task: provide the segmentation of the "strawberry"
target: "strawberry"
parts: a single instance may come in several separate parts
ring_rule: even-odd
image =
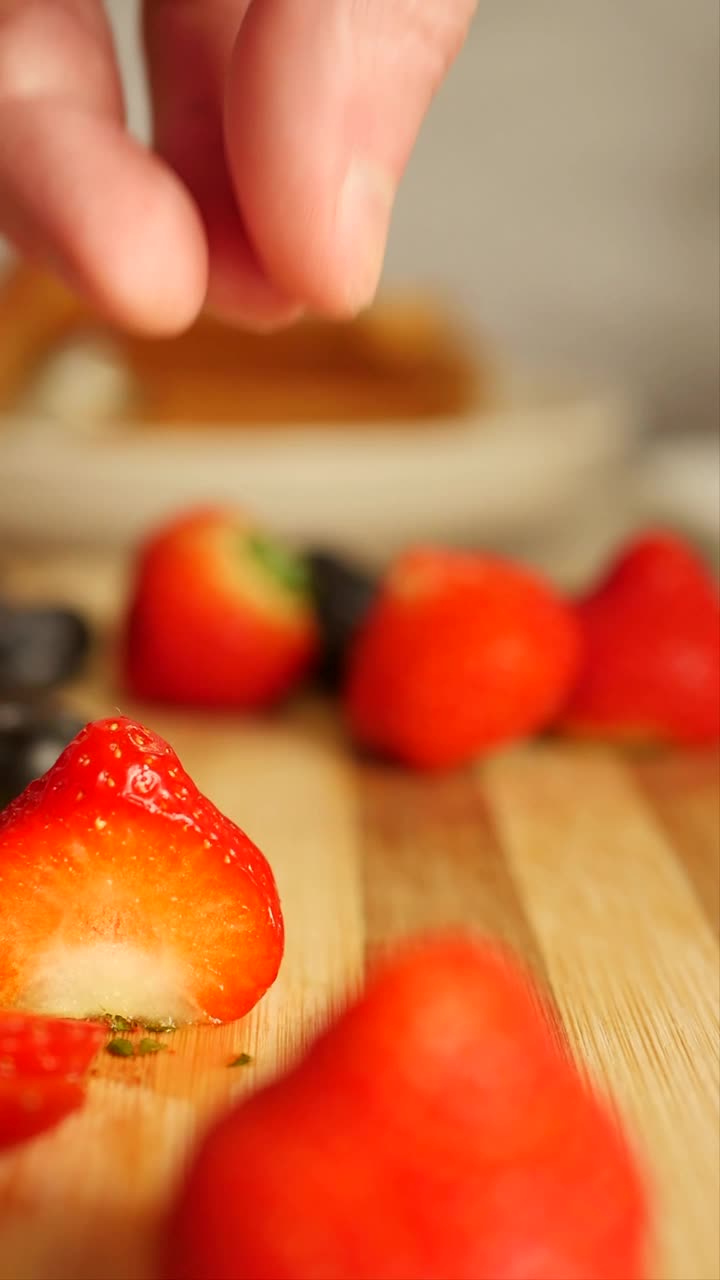
[[[85,1098],[85,1092],[81,1083],[69,1077],[48,1077],[40,1076],[14,1080],[0,1078],[0,1150],[20,1144],[56,1126],[69,1114],[82,1106]]]
[[[177,1024],[193,1021],[224,1021],[238,1018],[253,1006],[276,977],[283,949],[283,926],[276,886],[265,858],[243,833],[198,791],[167,742],[132,720],[121,717],[91,723],[79,733],[43,778],[31,784],[0,816],[0,1005],[81,1018],[110,1013],[143,1023]]]
[[[145,699],[208,707],[259,708],[279,701],[307,673],[318,649],[318,631],[311,598],[309,577],[304,561],[257,529],[241,514],[223,510],[203,510],[184,515],[159,531],[145,546],[139,559],[125,639],[125,669],[127,684],[134,694]]]
[[[84,1088],[80,1080],[106,1037],[105,1028],[91,1023],[39,1017],[13,1012],[0,1012],[0,1149],[22,1142],[56,1125],[68,1114],[83,1104]]]
[[[682,538],[658,531],[639,538],[623,550],[602,581],[579,602],[577,610],[585,641],[585,661],[563,716],[564,726],[575,733],[609,738],[658,740],[698,746],[720,740],[720,595],[716,582],[692,548]]]
[[[289,1074],[219,1118],[200,1144],[166,1223],[162,1276],[170,1280],[469,1280],[641,1280],[647,1218],[643,1191],[634,1161],[614,1119],[583,1081],[562,1045],[552,1013],[509,957],[492,947],[461,938],[442,937],[409,946],[374,975],[364,995],[342,1015]]]
[[[96,1053],[106,1038],[106,1029],[97,1023],[55,1018],[44,1018],[13,1011],[0,1012],[0,1079],[33,1076],[62,1076],[76,1077],[84,1074]]]
[[[578,629],[570,610],[546,583],[526,569],[492,556],[449,551],[417,550],[405,554],[393,566],[351,652],[345,698],[350,728],[359,742],[414,767],[433,769],[457,765],[500,743],[529,734],[547,724],[564,701],[577,670],[579,651]]]

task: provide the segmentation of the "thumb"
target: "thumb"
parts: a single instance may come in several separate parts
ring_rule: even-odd
[[[255,0],[241,29],[231,63],[226,103],[226,150],[237,199],[256,254],[276,286],[316,310],[338,315],[353,314],[371,301],[379,279],[395,193],[429,102],[461,45],[475,7],[474,0]]]

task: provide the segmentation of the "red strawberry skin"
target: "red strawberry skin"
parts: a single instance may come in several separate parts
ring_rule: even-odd
[[[245,1014],[275,979],[283,951],[283,924],[276,884],[265,858],[244,833],[199,792],[166,742],[133,720],[121,717],[94,722],[81,731],[43,778],[33,784],[0,815],[0,1005],[86,1018],[112,1012],[141,1021],[228,1021]]]
[[[547,584],[524,568],[486,555],[422,549],[405,554],[393,567],[351,654],[345,701],[350,728],[359,743],[420,769],[441,769],[460,764],[499,744],[533,733],[551,720],[566,699],[579,665],[578,627],[572,613]]]
[[[0,1151],[25,1142],[56,1126],[68,1115],[82,1106],[85,1098],[84,1088],[80,1082],[69,1077],[41,1075],[19,1079],[6,1079],[0,1076]]]
[[[0,1150],[14,1146],[56,1126],[67,1115],[81,1106],[84,1100],[83,1076],[106,1038],[106,1029],[94,1023],[40,1017],[14,1012],[0,1012]]]
[[[283,698],[305,675],[318,652],[318,630],[302,560],[257,531],[237,512],[211,509],[192,512],[169,524],[148,541],[139,558],[125,638],[125,680],[134,695],[150,700],[195,706],[248,709],[263,708]]]
[[[67,1019],[44,1018],[13,1011],[0,1012],[0,1080],[21,1077],[57,1076],[80,1077],[86,1072],[93,1058],[107,1037],[107,1029],[96,1023]]]
[[[686,745],[712,744],[720,741],[720,595],[717,584],[695,551],[678,536],[663,532],[646,534],[629,545],[612,565],[604,580],[579,603],[577,611],[584,638],[585,661],[563,717],[566,727],[579,734],[609,738],[657,740]]]
[[[508,957],[490,947],[460,938],[440,938],[409,947],[376,975],[363,996],[332,1026],[291,1073],[219,1119],[196,1152],[167,1224],[162,1275],[168,1280],[459,1280],[642,1280],[647,1206],[637,1169],[615,1121],[585,1085],[564,1049],[551,1012]]]

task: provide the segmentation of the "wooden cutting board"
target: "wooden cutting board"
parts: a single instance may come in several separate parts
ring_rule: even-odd
[[[153,1242],[170,1187],[194,1137],[215,1110],[289,1065],[348,993],[361,986],[367,958],[409,932],[458,923],[513,945],[554,993],[576,1054],[616,1101],[644,1153],[657,1207],[652,1280],[719,1280],[718,1219],[720,1161],[718,756],[714,754],[636,756],[548,744],[513,749],[457,776],[431,781],[351,759],[329,707],[309,700],[268,721],[247,722],[151,714],[130,706],[99,677],[72,692],[72,701],[89,717],[118,709],[143,716],[173,743],[196,782],[267,852],[278,878],[287,924],[287,953],[277,985],[249,1018],[229,1027],[184,1030],[171,1037],[171,1052],[135,1062],[102,1056],[86,1108],[53,1133],[0,1160],[0,1280],[144,1280],[151,1275]],[[227,1062],[241,1050],[252,1055],[252,1065],[228,1070]]]

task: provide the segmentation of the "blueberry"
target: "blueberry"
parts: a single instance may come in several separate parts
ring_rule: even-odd
[[[322,654],[318,676],[324,687],[334,691],[342,684],[349,646],[373,599],[376,589],[376,580],[360,567],[324,550],[319,549],[310,552],[306,558],[310,572],[311,586],[316,612],[320,623],[322,640]]]
[[[64,712],[48,707],[40,708],[31,704],[0,702],[0,808],[5,806],[25,789],[32,781],[41,776],[53,765],[62,751],[81,729],[84,722]]]
[[[83,619],[75,613],[61,608],[24,608],[0,604],[0,697],[12,697],[51,688],[70,678],[78,672],[88,652],[90,640],[89,630]]]

